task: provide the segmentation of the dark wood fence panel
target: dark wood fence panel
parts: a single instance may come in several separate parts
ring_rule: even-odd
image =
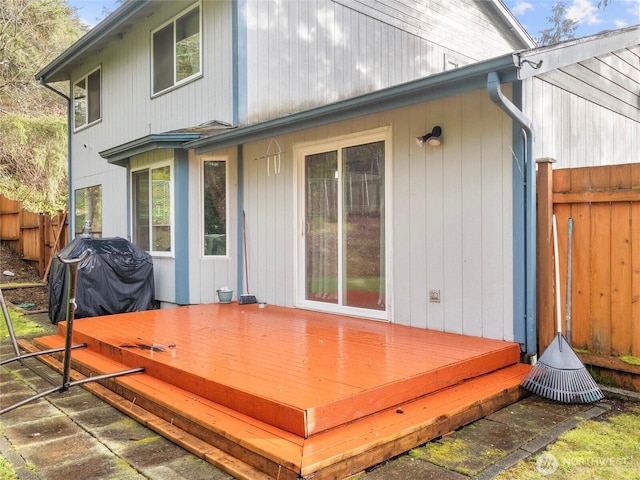
[[[44,213],[36,213],[25,210],[20,202],[11,200],[0,194],[0,240],[23,259],[35,267],[44,280],[46,280],[52,257],[69,242],[67,214],[63,211],[54,216]]]

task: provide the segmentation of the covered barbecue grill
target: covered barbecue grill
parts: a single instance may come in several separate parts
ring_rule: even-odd
[[[85,250],[91,250],[91,255],[78,265],[78,269],[75,299],[77,304],[74,318],[80,318],[147,310],[156,308],[152,257],[145,251],[123,238],[90,238],[79,236],[60,251],[59,256],[64,259],[79,258]],[[52,261],[48,278],[49,292],[49,319],[54,324],[66,319],[66,303],[68,272],[66,266],[55,256]]]

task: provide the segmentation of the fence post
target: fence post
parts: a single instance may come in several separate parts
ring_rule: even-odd
[[[556,325],[554,309],[554,270],[552,239],[553,191],[553,164],[556,159],[548,158],[541,158],[536,161],[538,165],[537,174],[537,268],[538,273],[537,278],[538,342],[538,355],[540,356],[552,340],[556,332]]]
[[[50,227],[50,219],[49,215],[42,212],[38,214],[38,228],[39,246],[38,269],[39,273],[44,271],[45,260],[47,253],[47,241],[48,231]]]

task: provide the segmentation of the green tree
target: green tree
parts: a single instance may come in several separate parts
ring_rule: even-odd
[[[66,142],[66,105],[63,99],[38,83],[34,75],[74,42],[86,31],[73,8],[68,5],[67,0],[3,0],[0,4],[0,130],[0,192],[13,199],[22,201],[35,211],[47,211],[63,208],[67,201]]]
[[[566,5],[562,2],[558,2],[552,6],[552,15],[547,18],[547,22],[550,26],[550,27],[540,32],[541,36],[537,40],[538,45],[548,45],[575,38],[574,34],[578,26],[578,22],[566,17],[567,10]]]
[[[567,18],[567,8],[565,2],[561,1],[554,4],[552,8],[552,15],[547,18],[547,24],[550,25],[547,29],[540,31],[540,37],[535,40],[540,45],[550,45],[575,38],[575,33],[578,27],[578,21]],[[600,0],[596,5],[598,9],[604,10],[613,0]]]
[[[0,143],[0,192],[13,199],[22,201],[25,208],[37,212],[52,212],[65,209],[67,202],[67,127],[65,115],[46,115],[30,116],[18,114],[8,114],[0,116],[0,129],[2,136]]]

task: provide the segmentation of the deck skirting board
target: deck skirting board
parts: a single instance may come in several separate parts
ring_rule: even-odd
[[[390,325],[372,321],[306,313],[289,309],[269,308],[269,317],[261,318],[242,309],[178,308],[167,314],[155,312],[79,320],[74,342],[85,338],[90,347],[72,352],[73,375],[89,377],[141,364],[146,372],[86,384],[85,388],[171,440],[241,479],[276,478],[282,480],[343,478],[381,462],[482,417],[527,395],[519,385],[531,367],[518,363],[519,348],[517,344]],[[59,334],[35,339],[33,344],[21,343],[27,349],[53,348],[64,344],[64,325],[59,326]],[[299,346],[292,356],[270,349],[294,342]],[[56,369],[60,366],[59,358],[40,358]],[[216,333],[219,344],[212,344],[202,337]],[[291,413],[291,417],[273,422],[274,416]],[[253,416],[256,409],[268,409],[271,404],[275,409]],[[296,417],[298,411],[304,414],[303,424]],[[154,348],[132,348],[136,343]],[[215,383],[215,395],[206,389]],[[211,314],[218,320],[212,328]],[[255,398],[264,401],[246,405]],[[306,351],[309,356],[297,358]]]

